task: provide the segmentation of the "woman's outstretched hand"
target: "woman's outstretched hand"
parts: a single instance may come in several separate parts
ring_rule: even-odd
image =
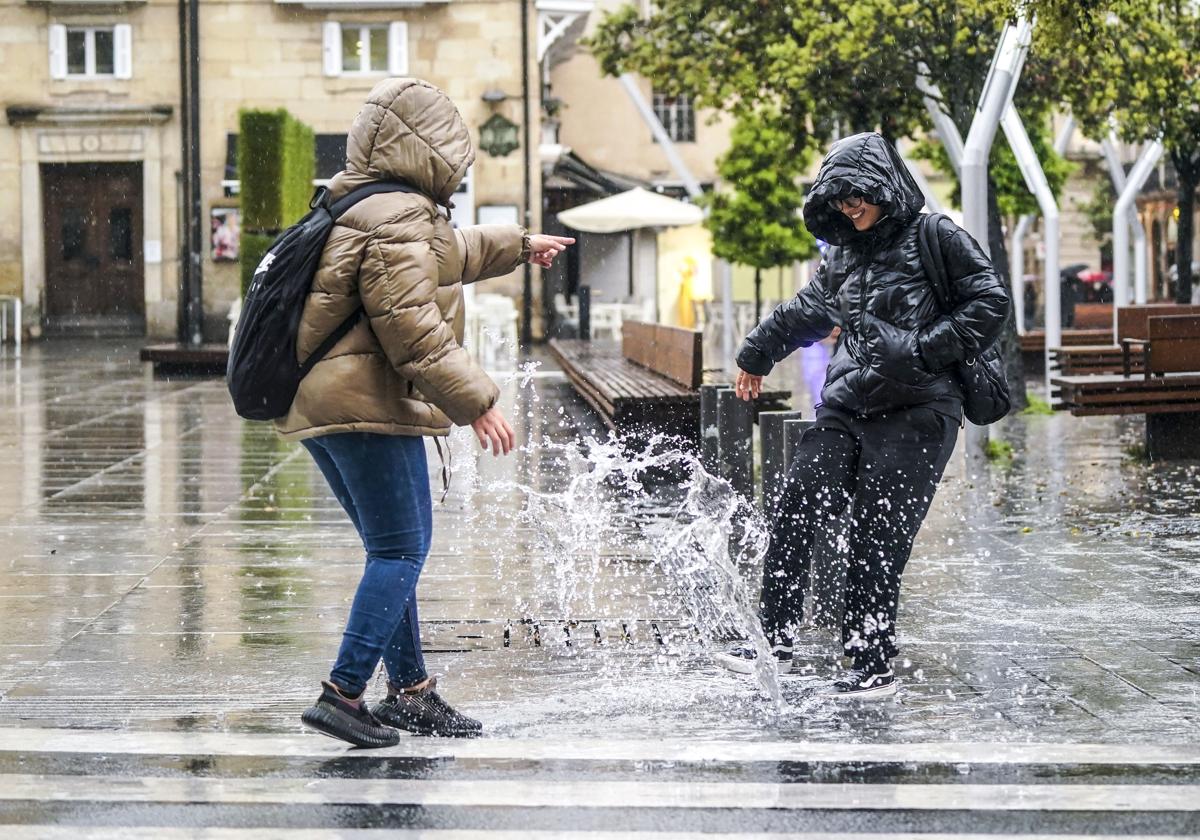
[[[499,408],[494,406],[471,424],[483,450],[490,448],[494,456],[507,455],[516,446],[515,433]]]
[[[763,376],[750,374],[743,370],[739,370],[735,382],[735,393],[737,397],[745,401],[755,399],[761,394]]]
[[[569,246],[575,243],[575,239],[570,237],[564,237],[542,234],[534,234],[529,237],[530,252],[529,262],[544,268],[550,268],[555,257]]]

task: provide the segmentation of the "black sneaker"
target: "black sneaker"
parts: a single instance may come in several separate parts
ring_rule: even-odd
[[[898,686],[893,670],[887,665],[873,667],[856,666],[835,681],[822,695],[839,699],[876,699],[896,694]]]
[[[751,644],[747,643],[733,647],[728,651],[717,653],[714,657],[716,663],[727,670],[743,674],[753,674],[755,667],[755,661],[757,657],[757,651]],[[790,643],[786,644],[775,644],[772,651],[778,667],[778,673],[787,674],[792,670],[793,658],[793,649]]]
[[[373,748],[395,746],[399,741],[399,732],[383,724],[371,713],[365,702],[360,702],[357,706],[347,701],[330,682],[322,681],[323,691],[315,704],[302,713],[301,720],[308,727],[322,734],[351,743],[356,747]]]
[[[377,704],[371,712],[386,724],[417,734],[448,737],[473,737],[481,734],[483,727],[481,722],[462,714],[451,707],[436,691],[436,678],[431,678],[425,687],[415,692],[404,691],[389,694],[386,699]]]

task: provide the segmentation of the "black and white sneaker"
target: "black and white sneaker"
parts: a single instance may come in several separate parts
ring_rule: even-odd
[[[407,690],[393,691],[372,709],[373,714],[386,724],[419,735],[450,737],[475,737],[482,733],[482,723],[453,709],[436,691],[436,678],[431,678],[424,687],[416,691]]]
[[[714,658],[717,664],[726,669],[741,674],[750,674],[754,672],[757,652],[753,645],[746,643],[716,654]],[[779,674],[787,674],[792,670],[793,660],[793,647],[789,644],[775,644],[771,650],[777,664]]]
[[[301,717],[303,724],[320,733],[349,743],[361,748],[375,748],[395,746],[399,741],[399,732],[395,729],[385,725],[372,714],[363,700],[358,703],[349,702],[332,683],[324,681],[322,693],[315,704],[304,711]]]
[[[876,699],[896,694],[898,686],[893,670],[886,665],[881,668],[855,667],[848,671],[840,677],[824,692],[823,696],[839,699]]]

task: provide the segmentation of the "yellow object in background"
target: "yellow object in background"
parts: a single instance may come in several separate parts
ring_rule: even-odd
[[[696,260],[690,256],[684,256],[679,264],[679,275],[678,322],[681,327],[691,328],[695,327],[695,311],[693,293],[696,270]]]

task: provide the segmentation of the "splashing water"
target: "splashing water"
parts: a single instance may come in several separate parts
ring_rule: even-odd
[[[757,652],[754,675],[759,688],[778,714],[785,709],[774,658],[739,568],[755,570],[767,548],[767,531],[760,513],[725,481],[706,472],[696,457],[667,435],[655,435],[639,443],[612,434],[608,438],[532,443],[526,453],[553,459],[566,482],[549,490],[512,480],[488,481],[484,492],[516,491],[524,503],[507,527],[524,529],[524,538],[533,544],[536,592],[524,594],[522,608],[527,616],[551,611],[569,624],[572,617],[604,624],[586,616],[602,614],[616,581],[633,585],[632,600],[649,612],[647,622],[671,613],[678,615],[679,631],[667,637],[675,644],[698,641],[703,648],[734,637],[749,638]],[[537,402],[533,365],[524,365],[509,378]],[[501,543],[516,544],[517,534],[496,535]],[[527,568],[529,555],[522,553],[521,566]]]

